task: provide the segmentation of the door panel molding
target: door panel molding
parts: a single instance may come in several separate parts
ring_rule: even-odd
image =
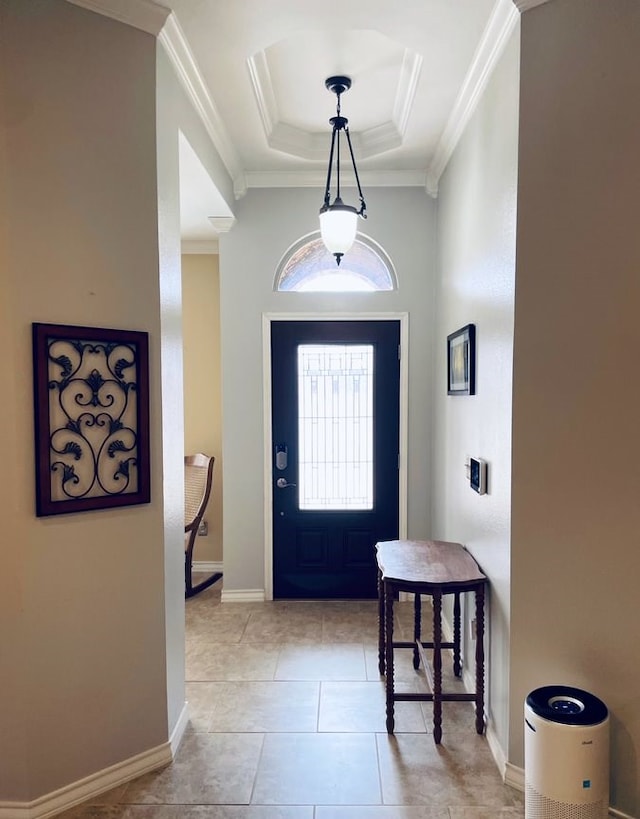
[[[271,387],[271,322],[301,321],[398,321],[400,325],[400,346],[401,350],[400,371],[399,444],[400,451],[399,478],[399,537],[404,540],[407,535],[407,512],[408,500],[407,477],[408,429],[408,397],[409,313],[402,312],[326,313],[291,313],[265,312],[262,316],[263,381],[263,485],[264,489],[263,506],[265,600],[273,600],[273,543],[272,520],[273,496],[273,460],[271,406],[272,402]]]
[[[325,529],[312,528],[314,529],[304,529],[299,532],[297,537],[296,548],[299,562],[303,565],[329,569],[328,551],[328,544],[327,533]]]

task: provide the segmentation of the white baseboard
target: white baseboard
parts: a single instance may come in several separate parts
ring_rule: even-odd
[[[172,760],[171,745],[169,741],[161,745],[137,755],[125,761],[105,769],[30,802],[0,803],[0,819],[44,819],[87,800],[144,774],[169,764]]]
[[[128,782],[144,774],[163,767],[172,762],[188,723],[188,709],[185,703],[169,741],[86,777],[30,802],[0,802],[0,819],[45,819],[95,797],[105,792]]]
[[[221,594],[221,602],[264,602],[266,598],[264,589],[228,590],[223,587]]]
[[[525,789],[525,778],[524,769],[516,766],[511,763],[507,762],[505,768],[503,779],[506,784],[523,793]]]
[[[522,783],[519,787],[515,782],[507,781],[507,777],[509,772],[510,764],[507,762],[505,754],[493,725],[488,715],[485,701],[485,711],[484,715],[485,723],[485,736],[492,756],[500,774],[504,782],[524,792],[524,774],[522,777]],[[462,680],[466,691],[474,693],[476,684],[475,673],[475,669],[472,671],[464,662],[463,658]],[[453,642],[453,628],[451,623],[443,616],[442,623],[442,629],[443,641],[448,642]]]
[[[183,705],[182,709],[175,726],[170,737],[169,742],[171,750],[172,760],[174,759],[184,736],[185,731],[189,723],[189,709],[188,704],[186,701]]]
[[[223,561],[192,561],[192,571],[195,573],[206,573],[211,574],[215,572],[223,572]]]
[[[609,815],[612,817],[616,817],[616,819],[638,819],[638,817],[634,817],[621,811],[611,808],[609,808]]]
[[[512,783],[507,783],[507,768],[509,764],[506,759],[505,754],[493,724],[485,715],[485,735],[489,748],[503,781],[507,784],[511,784],[515,787]],[[523,784],[521,790],[525,789]]]

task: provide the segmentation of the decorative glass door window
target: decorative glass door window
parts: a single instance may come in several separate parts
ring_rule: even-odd
[[[299,506],[301,510],[373,510],[373,391],[374,347],[368,344],[311,344],[298,346]]]

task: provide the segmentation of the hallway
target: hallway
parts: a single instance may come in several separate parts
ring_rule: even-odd
[[[476,735],[471,703],[444,703],[442,744],[438,749],[432,741],[430,703],[406,702],[396,703],[396,735],[386,735],[384,687],[377,670],[377,605],[375,601],[234,603],[220,604],[221,582],[186,602],[186,689],[191,722],[173,765],[147,775],[63,814],[67,818],[108,817],[112,819],[357,819],[521,819],[524,814],[522,795],[502,783],[484,737]],[[413,671],[410,651],[396,652],[396,689],[421,690],[426,684],[423,673]],[[396,633],[412,638],[412,604],[398,604]],[[445,655],[445,673],[450,674],[450,663]]]

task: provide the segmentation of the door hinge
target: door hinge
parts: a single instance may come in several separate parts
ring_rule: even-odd
[[[399,343],[398,348],[398,360],[401,361],[401,346]]]

